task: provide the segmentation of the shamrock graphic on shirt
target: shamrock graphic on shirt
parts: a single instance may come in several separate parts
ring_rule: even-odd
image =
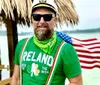
[[[31,67],[31,78],[33,76],[33,72],[35,76],[38,76],[40,72],[40,70],[38,68],[38,64],[33,63]]]

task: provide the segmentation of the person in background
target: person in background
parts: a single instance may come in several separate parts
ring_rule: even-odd
[[[26,38],[19,41],[16,48],[14,60],[14,65],[15,63],[14,69],[13,76],[12,74],[10,85],[50,85],[48,84],[46,84],[48,80],[49,79],[50,79],[50,76],[49,76],[52,70],[51,69],[53,66],[54,61],[56,53],[58,50],[58,49],[62,42],[64,42],[61,38],[57,36],[56,32],[54,31],[54,27],[57,21],[57,14],[55,6],[52,5],[54,4],[47,3],[47,2],[43,0],[39,1],[37,0],[37,3],[32,5],[32,15],[31,15],[33,26],[34,35],[30,38],[27,40]],[[76,52],[72,45],[71,45],[68,43],[64,43],[61,48],[58,55],[59,59],[56,61],[59,61],[56,66],[56,67],[52,80],[50,80],[50,84],[52,85],[65,85],[65,83],[66,77],[69,81],[69,85],[83,85],[82,82],[82,73],[79,60]]]

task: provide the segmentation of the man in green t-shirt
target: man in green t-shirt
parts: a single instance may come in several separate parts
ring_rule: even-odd
[[[55,31],[54,30],[54,25],[56,24],[57,18],[56,16],[57,14],[55,7],[51,4],[45,2],[41,2],[45,0],[42,0],[36,4],[33,4],[32,11],[32,21],[34,29],[34,36],[33,36],[26,41],[26,39],[24,39],[20,40],[16,48],[14,60],[14,64],[15,64],[13,76],[12,76],[10,84],[13,85],[46,85],[47,79],[49,79],[48,77],[52,66],[53,66],[54,59],[58,48],[63,41],[60,37],[57,36]],[[64,43],[62,47],[58,56],[59,56],[59,61],[56,66],[55,72],[51,81],[50,80],[51,85],[65,85],[65,79],[67,78],[69,81],[69,85],[82,85],[82,82],[81,69],[78,57],[75,50],[72,45],[68,44],[69,43]]]

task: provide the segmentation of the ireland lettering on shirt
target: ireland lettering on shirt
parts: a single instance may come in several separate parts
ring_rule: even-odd
[[[41,52],[36,55],[36,52],[28,51],[30,52],[25,51],[23,54],[23,61],[31,61],[43,63],[51,67],[53,62],[53,58],[54,60],[53,56],[48,55],[44,53],[44,54]]]

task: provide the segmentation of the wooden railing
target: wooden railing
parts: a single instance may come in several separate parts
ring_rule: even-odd
[[[9,79],[2,80],[0,81],[0,85],[9,85],[10,83],[10,79],[12,78],[7,78]]]
[[[10,83],[10,79],[12,78],[7,78],[9,79],[2,80],[0,81],[0,85],[9,85]],[[0,70],[6,69],[9,70],[9,66],[1,65],[0,66]]]
[[[0,65],[0,70],[5,69],[9,70],[9,66],[5,67],[5,65]]]

